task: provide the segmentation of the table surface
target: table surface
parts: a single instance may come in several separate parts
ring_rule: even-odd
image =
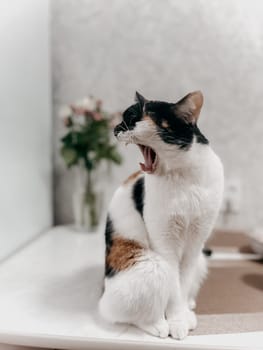
[[[156,338],[144,333],[132,326],[126,325],[110,325],[102,321],[97,312],[97,303],[101,293],[103,277],[104,247],[104,237],[101,229],[96,233],[77,232],[67,227],[57,227],[39,236],[36,240],[14,255],[0,265],[0,343],[67,349],[108,349],[113,348],[139,349],[192,348],[201,349],[208,348],[212,349],[219,348],[263,348],[263,332],[256,332],[237,334],[190,336],[182,341],[177,341],[170,338],[162,339]]]

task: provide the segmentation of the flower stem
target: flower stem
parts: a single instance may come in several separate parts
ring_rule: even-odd
[[[87,171],[87,179],[86,188],[85,201],[88,207],[90,223],[91,228],[92,227],[96,227],[98,224],[97,206],[96,204],[97,200],[95,192],[93,191],[92,180],[91,171]]]

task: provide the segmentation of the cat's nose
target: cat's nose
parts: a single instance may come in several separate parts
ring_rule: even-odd
[[[117,125],[114,129],[114,135],[116,138],[121,131],[121,129],[120,125]]]
[[[116,126],[114,129],[114,135],[116,138],[119,132],[119,131]]]

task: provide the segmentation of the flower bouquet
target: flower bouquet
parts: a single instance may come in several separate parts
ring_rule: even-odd
[[[118,118],[118,114],[111,114],[104,111],[102,107],[102,101],[91,96],[85,98],[78,102],[69,106],[63,107],[60,113],[63,118],[64,124],[67,130],[66,134],[61,139],[62,144],[61,149],[61,155],[65,163],[68,168],[75,167],[78,169],[77,181],[78,185],[77,191],[73,197],[73,206],[76,226],[85,226],[93,230],[98,224],[99,219],[98,210],[98,200],[94,185],[96,176],[94,174],[103,160],[109,163],[121,164],[122,160],[116,146],[111,140],[111,127],[115,124],[114,120]]]

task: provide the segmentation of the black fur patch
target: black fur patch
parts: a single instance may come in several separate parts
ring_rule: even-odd
[[[124,131],[131,130],[135,127],[136,123],[142,119],[142,109],[140,104],[138,103],[136,103],[124,111],[123,116],[123,121],[115,127],[114,132],[115,137],[120,131]]]
[[[196,125],[195,124],[195,129],[194,131],[196,138],[197,143],[204,144],[209,144],[209,143],[208,139],[204,136]]]
[[[106,263],[105,266],[105,276],[109,278],[114,276],[117,272],[112,268],[111,267],[111,266]]]
[[[105,232],[106,253],[106,257],[109,253],[112,245],[112,237],[114,230],[112,222],[109,215],[107,217]],[[106,258],[105,260],[105,276],[107,277],[111,277],[115,275],[116,271],[110,267],[107,263]]]
[[[112,244],[113,225],[109,215],[107,217],[105,231],[105,236],[106,248],[106,252],[108,252]]]
[[[205,256],[210,257],[212,255],[213,251],[209,248],[203,248],[203,250],[202,251]]]
[[[135,183],[133,187],[132,196],[136,210],[140,213],[143,218],[144,199],[145,192],[144,189],[144,177],[140,177]]]
[[[159,134],[162,140],[167,143],[176,145],[180,148],[186,150],[190,148],[195,138],[197,143],[208,144],[209,142],[199,129],[197,125],[186,122],[182,116],[180,110],[176,108],[176,104],[156,101],[147,101],[144,106],[144,113],[150,117],[155,123]],[[115,127],[114,131],[115,137],[121,131],[131,130],[135,127],[136,123],[142,120],[143,114],[142,107],[138,102],[128,108],[123,114],[123,121]]]
[[[208,140],[203,136],[196,124],[187,123],[181,116],[179,111],[177,112],[174,104],[163,102],[157,102],[150,102],[146,103],[145,108],[145,113],[154,121],[157,126],[158,131],[161,138],[164,142],[177,145],[179,148],[187,150],[193,142],[195,136],[198,143],[208,144]]]

